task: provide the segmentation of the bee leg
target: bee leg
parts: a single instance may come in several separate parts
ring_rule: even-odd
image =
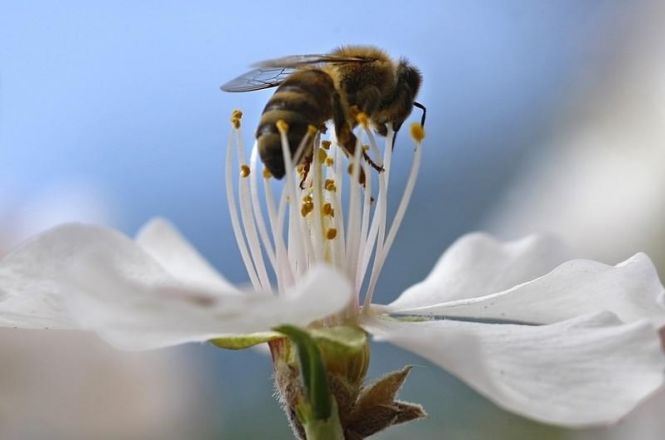
[[[384,170],[383,166],[381,166],[375,163],[371,158],[367,152],[363,151],[363,157],[369,164],[373,168],[379,173],[384,171]]]
[[[345,110],[339,94],[335,92],[332,97],[333,115],[333,122],[338,143],[343,149],[346,155],[351,158],[355,157],[355,152],[357,141],[357,139],[351,128],[347,119]],[[359,166],[358,182],[364,187],[365,186],[366,178],[363,168]]]
[[[355,152],[355,146],[357,141],[356,137],[352,131],[351,127],[347,118],[347,110],[346,112],[339,93],[334,92],[332,96],[333,118],[333,122],[338,143],[342,146],[347,153],[351,155]]]
[[[310,166],[312,162],[312,156],[306,156],[303,160],[302,178],[299,184],[300,189],[303,190],[305,189],[305,182],[308,176],[310,170]]]

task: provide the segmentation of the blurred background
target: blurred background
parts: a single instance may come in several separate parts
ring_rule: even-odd
[[[422,70],[425,82],[419,98],[429,109],[423,165],[412,203],[379,282],[377,302],[388,301],[425,276],[443,250],[460,234],[482,228],[508,239],[536,231],[551,231],[569,241],[582,254],[614,264],[640,250],[648,251],[665,274],[665,70],[664,5],[657,0],[580,2],[478,1],[344,2],[316,4],[295,1],[269,2],[66,1],[0,0],[0,254],[27,236],[62,221],[77,220],[108,224],[131,235],[153,215],[168,217],[232,282],[248,282],[231,231],[223,190],[223,159],[231,109],[243,109],[247,140],[271,91],[232,95],[219,92],[218,85],[244,72],[252,62],[282,55],[325,52],[341,44],[374,44],[397,56],[405,56]],[[117,353],[90,335],[0,329],[0,439],[177,439],[290,438],[289,430],[272,395],[270,360],[255,351],[229,352],[202,345],[145,353]],[[658,396],[617,427],[574,432],[538,424],[504,412],[437,367],[396,348],[374,344],[370,378],[412,363],[416,365],[401,397],[424,404],[430,415],[427,420],[391,430],[376,438],[464,439],[662,438],[665,398]],[[396,161],[395,176],[404,178],[408,161]]]

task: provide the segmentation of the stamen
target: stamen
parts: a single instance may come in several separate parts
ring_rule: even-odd
[[[308,196],[303,197],[301,207],[301,213],[302,217],[305,217],[314,210],[314,203],[313,203],[311,195],[306,195]]]
[[[249,164],[245,162],[245,154],[239,130],[242,113],[234,110],[231,119],[233,129],[227,152],[226,174],[227,194],[232,225],[242,258],[255,290],[271,289],[271,279],[266,269],[265,256],[269,260],[280,292],[289,293],[289,287],[317,261],[324,261],[344,271],[358,296],[366,278],[370,262],[373,262],[363,304],[370,305],[378,278],[405,214],[415,183],[421,156],[420,144],[424,137],[422,127],[415,123],[409,130],[416,144],[410,173],[391,225],[386,225],[389,183],[394,133],[389,124],[383,150],[379,149],[374,135],[369,128],[369,117],[356,109],[352,116],[362,128],[357,138],[353,156],[345,160],[345,151],[337,142],[334,131],[330,130],[332,141],[321,141],[319,128],[311,125],[296,149],[292,149],[288,137],[289,125],[282,119],[275,124],[279,132],[286,177],[278,204],[273,193],[270,170],[263,166],[263,201],[258,188],[259,155],[257,143],[252,147]],[[367,152],[378,158],[382,158],[383,170],[375,173]],[[237,188],[233,189],[233,158],[237,167]],[[354,302],[346,312],[352,314],[358,311],[358,302]],[[375,180],[378,184],[376,202],[372,193]],[[305,182],[298,178],[298,173],[307,173]],[[234,159],[232,150],[234,141],[238,150]],[[350,186],[345,193],[343,187],[347,178]],[[345,171],[347,163],[349,178]]]
[[[329,191],[330,192],[334,192],[336,191],[336,187],[335,180],[331,179],[326,179],[325,182],[324,186],[325,190]]]
[[[365,299],[365,307],[370,304],[379,274],[385,261],[385,259],[394,241],[398,229],[402,221],[416,182],[421,160],[421,144],[414,135],[415,147],[411,169],[408,177],[404,192],[392,223],[386,240],[380,251],[376,256],[372,274]]]
[[[324,216],[327,216],[334,217],[334,210],[332,207],[331,203],[328,202],[324,204],[321,211]]]
[[[374,252],[376,263],[376,255],[379,254],[383,246],[383,239],[384,241],[388,193],[388,184],[390,173],[390,167],[392,155],[392,145],[394,133],[390,130],[386,136],[383,160],[386,169],[378,175],[379,181],[379,187],[378,200],[374,210],[372,221],[367,240],[368,245],[366,246],[365,251],[360,262],[360,274],[364,279],[372,253]]]
[[[314,143],[314,151],[312,152],[314,159],[312,166],[313,198],[313,208],[317,208],[314,213],[311,220],[310,226],[313,226],[313,233],[312,238],[316,261],[323,261],[324,257],[324,245],[321,239],[324,229],[323,218],[321,214],[320,208],[323,204],[323,194],[321,182],[322,180],[322,166],[320,158],[320,154],[326,155],[325,151],[317,147],[318,136]],[[318,155],[319,160],[316,159]]]
[[[372,175],[370,172],[369,166],[366,161],[362,161],[362,166],[367,177],[363,191],[364,195],[363,199],[361,227],[358,250],[358,254],[356,268],[356,290],[359,292],[361,288],[364,274],[361,267],[362,258],[364,255],[367,244],[367,235],[371,210]]]
[[[326,153],[325,150],[321,149],[318,149],[318,157],[319,163],[325,163],[325,162],[327,159],[328,158]]]
[[[283,135],[287,134],[289,126],[288,125],[285,121],[280,119],[276,122],[276,126],[279,132]]]
[[[268,256],[269,261],[275,273],[279,273],[276,269],[275,250],[270,240],[266,227],[262,209],[259,200],[257,178],[256,173],[252,173],[250,181],[250,192],[252,200],[252,205],[255,219],[263,247]],[[250,156],[251,169],[252,168],[256,169],[258,160],[258,147],[255,141]],[[278,284],[279,282],[279,275],[278,277]]]
[[[293,222],[289,221],[287,225],[287,233],[288,231],[286,250],[289,264],[293,278],[295,279],[297,272],[297,260],[295,247],[291,245],[291,241]],[[278,208],[277,217],[277,221],[275,229],[280,236],[281,237],[283,233],[286,219],[286,207],[288,200],[287,190],[283,188],[281,195]]]
[[[354,286],[355,285],[356,267],[358,254],[359,242],[361,206],[360,205],[360,188],[359,179],[361,167],[360,164],[361,151],[359,139],[356,144],[355,152],[351,166],[351,178],[349,183],[350,187],[349,203],[348,226],[346,241],[347,272]]]
[[[283,194],[284,198],[280,199],[279,213],[275,212],[276,207],[271,185],[268,178],[264,178],[264,192],[266,199],[266,203],[273,239],[275,243],[276,254],[278,258],[273,265],[278,280],[278,284],[280,291],[284,291],[285,286],[293,285],[294,281],[295,266],[293,262],[289,257],[286,251],[286,247],[283,237],[283,232],[285,204],[285,191]],[[253,157],[259,154],[253,152]],[[259,201],[254,201],[257,205]]]
[[[419,144],[422,143],[422,142],[425,137],[425,133],[424,128],[420,123],[414,122],[410,127],[410,132],[411,136],[415,141],[415,142]]]
[[[296,269],[298,274],[302,274],[308,269],[308,256],[312,254],[311,244],[303,218],[297,212],[296,200],[298,200],[297,193],[299,192],[298,183],[295,178],[289,143],[287,135],[288,129],[288,125],[284,120],[279,120],[276,124],[281,136],[282,150],[287,180],[284,194],[288,194],[291,201],[290,205],[289,224],[289,254],[294,248],[296,257]],[[301,143],[303,146],[307,141],[308,135],[306,135]]]
[[[241,171],[239,175],[239,193],[240,212],[246,238],[249,246],[250,254],[254,263],[263,290],[268,291],[272,290],[271,284],[267,272],[254,220],[249,184],[246,178],[249,174],[249,167],[246,165],[244,143],[240,132],[236,130],[238,151],[237,158]],[[243,168],[246,168],[247,174],[243,176]]]
[[[237,130],[239,130],[241,125],[242,113],[240,110],[234,110],[232,113],[231,118],[231,122],[233,127]]]
[[[249,255],[243,232],[240,226],[239,216],[234,194],[234,189],[232,175],[232,160],[233,144],[232,140],[236,133],[232,132],[229,137],[227,148],[225,176],[226,183],[227,203],[228,203],[232,227],[241,256],[251,282],[255,290],[260,290],[260,285],[254,265]]]
[[[381,152],[377,145],[377,143],[374,135],[370,129],[366,128],[364,130],[369,140],[369,145],[372,152],[375,156],[376,158],[381,157]],[[377,166],[382,166],[382,164],[377,162]]]
[[[333,244],[334,254],[334,260],[336,267],[342,269],[347,262],[346,253],[346,234],[345,232],[346,226],[344,222],[345,217],[344,206],[342,205],[343,187],[344,182],[343,173],[343,162],[344,154],[337,143],[335,131],[331,130],[332,134],[331,138],[335,141],[331,144],[335,146],[334,153],[335,167],[328,169],[328,174],[335,185],[334,190],[330,191],[328,195],[332,197],[333,207],[337,215],[332,223],[338,231],[338,239],[334,240]]]

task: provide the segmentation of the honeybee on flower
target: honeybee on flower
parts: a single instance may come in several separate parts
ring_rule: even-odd
[[[388,197],[393,159],[394,132],[389,126],[381,146],[368,126],[360,123],[350,174],[344,164],[345,154],[334,138],[323,139],[319,130],[307,130],[313,146],[311,169],[301,186],[286,123],[277,123],[285,166],[285,177],[281,193],[275,193],[269,174],[261,171],[256,142],[247,160],[241,130],[241,114],[234,111],[226,161],[226,188],[233,229],[253,288],[243,291],[227,281],[165,220],[150,221],[134,240],[107,228],[77,224],[64,225],[31,239],[0,262],[0,325],[25,328],[79,328],[96,332],[120,349],[148,349],[208,340],[223,348],[242,348],[265,342],[270,344],[280,396],[298,438],[364,438],[390,426],[425,416],[421,406],[395,398],[409,368],[393,372],[369,386],[364,382],[370,357],[367,333],[416,353],[449,370],[501,407],[543,422],[575,427],[610,423],[622,417],[662,385],[665,362],[657,330],[665,324],[664,290],[650,259],[641,253],[613,267],[587,260],[571,260],[567,251],[554,240],[535,236],[504,244],[482,233],[463,236],[445,252],[428,277],[408,289],[386,306],[372,304],[378,277],[404,215],[418,175],[424,133],[419,123],[411,126],[413,144],[411,169],[394,216],[388,221]],[[360,160],[364,142],[384,169],[361,184],[358,178],[362,169],[369,176],[369,162]]]

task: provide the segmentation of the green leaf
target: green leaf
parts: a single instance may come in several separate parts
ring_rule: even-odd
[[[316,340],[306,331],[297,327],[289,325],[283,325],[274,329],[287,336],[296,345],[304,384],[307,395],[314,419],[319,420],[325,420],[329,418],[332,413],[332,400],[329,390],[327,380],[326,371]]]
[[[262,343],[268,342],[275,339],[282,338],[282,334],[275,332],[258,332],[244,335],[230,335],[209,340],[209,342],[221,348],[235,350],[244,349]]]

